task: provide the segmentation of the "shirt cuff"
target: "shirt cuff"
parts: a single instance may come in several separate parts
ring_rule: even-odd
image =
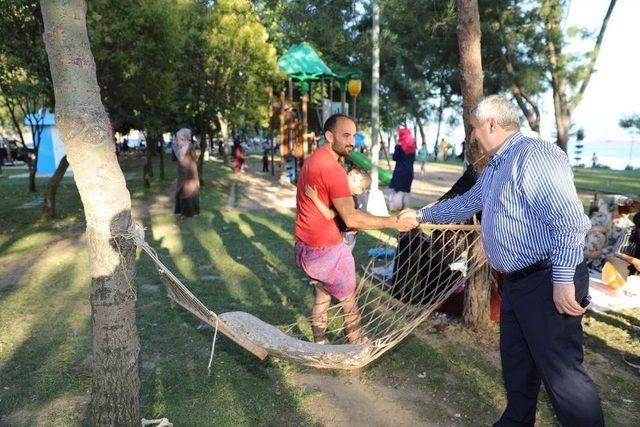
[[[429,222],[434,222],[433,219],[433,215],[430,208],[428,206],[416,211],[416,218],[420,223]]]
[[[561,266],[553,265],[552,270],[552,276],[554,284],[574,284],[575,267],[567,266]]]

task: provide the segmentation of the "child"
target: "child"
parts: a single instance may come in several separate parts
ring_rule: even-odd
[[[368,190],[371,184],[371,177],[367,172],[361,169],[352,169],[348,174],[348,182],[349,188],[353,196],[356,209],[361,207],[357,196]],[[305,188],[305,193],[314,203],[323,216],[328,220],[336,217],[336,212],[325,205],[325,204],[318,196],[315,188],[308,185]],[[357,230],[348,229],[342,219],[338,216],[336,221],[339,229],[343,237],[344,243],[348,245],[352,250],[355,244]]]
[[[422,148],[418,150],[418,158],[421,165],[420,170],[421,177],[422,176],[424,176],[426,163],[427,162],[428,152],[426,147],[426,143],[422,143]]]

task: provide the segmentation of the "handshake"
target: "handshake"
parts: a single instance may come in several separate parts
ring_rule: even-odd
[[[419,223],[416,216],[416,211],[412,209],[405,209],[396,216],[396,221],[395,228],[401,232],[405,232],[413,229],[418,227]]]

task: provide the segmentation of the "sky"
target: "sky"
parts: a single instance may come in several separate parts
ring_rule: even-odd
[[[640,112],[640,50],[637,46],[640,42],[640,0],[618,0],[610,19],[596,64],[595,70],[588,85],[583,98],[572,117],[576,129],[585,128],[585,142],[624,141],[632,141],[632,136],[617,125],[622,116]],[[609,0],[571,0],[566,25],[587,27],[597,35],[609,4]],[[555,125],[551,92],[541,101],[541,136],[547,140],[554,141]],[[451,141],[462,141],[464,134],[463,128],[460,126],[445,133]],[[593,45],[593,40],[584,45],[573,44],[569,49],[590,49]],[[435,126],[431,125],[429,131],[428,144],[435,138]]]
[[[640,40],[640,0],[619,0],[613,11],[596,64],[596,69],[586,90],[584,98],[575,111],[573,119],[577,128],[584,127],[587,140],[608,141],[631,141],[631,135],[617,125],[622,116],[634,113],[640,114],[640,58],[638,44]],[[598,31],[610,0],[572,0],[567,25],[581,25]],[[543,134],[550,133],[553,126],[552,105],[549,98],[547,111],[550,118],[544,120]]]

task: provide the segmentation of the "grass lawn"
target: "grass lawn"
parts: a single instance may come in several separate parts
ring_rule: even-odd
[[[279,425],[336,425],[376,420],[383,424],[487,425],[498,417],[505,403],[497,349],[497,328],[483,333],[465,330],[457,321],[434,316],[394,349],[360,372],[350,373],[318,371],[271,359],[261,362],[224,337],[219,338],[210,376],[207,367],[213,332],[184,310],[169,304],[164,287],[150,260],[140,253],[137,263],[137,323],[140,335],[141,414],[146,418],[168,417],[176,426]],[[40,219],[39,194],[27,193],[27,178],[0,179],[0,340],[0,425],[86,425],[91,378],[91,336],[88,263],[81,204],[72,177],[63,179],[58,198],[59,219],[47,223]],[[142,187],[142,159],[131,158],[121,161],[138,219],[147,227],[146,239],[157,251],[163,261],[210,308],[218,312],[245,310],[276,326],[292,323],[309,313],[313,298],[293,260],[293,212],[281,212],[271,209],[230,209],[225,207],[234,180],[229,168],[217,162],[207,163],[201,197],[202,214],[197,218],[181,220],[172,215],[171,183],[175,176],[175,163],[167,162],[167,180],[154,180],[151,190]],[[626,425],[640,416],[640,378],[637,371],[622,362],[621,351],[640,358],[640,309],[585,316],[586,362],[599,387],[609,425]],[[555,422],[544,392],[540,396],[539,420],[544,425]],[[43,191],[47,179],[38,179],[38,189]],[[237,187],[238,198],[243,196],[243,187]]]
[[[594,168],[574,168],[574,180],[577,188],[585,190],[590,190],[625,195],[633,197],[640,197],[640,170],[622,171]]]

